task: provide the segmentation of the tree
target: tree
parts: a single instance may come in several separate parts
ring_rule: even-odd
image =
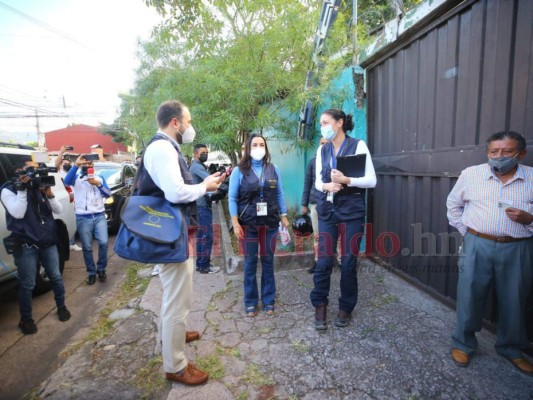
[[[135,84],[130,93],[122,95],[120,123],[141,138],[149,138],[154,132],[154,115],[158,105],[167,99],[178,99],[190,106],[194,125],[198,133],[198,141],[208,144],[212,150],[223,150],[236,163],[242,143],[251,132],[260,132],[273,127],[283,139],[292,140],[295,146],[308,147],[313,143],[297,140],[297,125],[295,117],[303,104],[309,101],[316,105],[325,99],[346,98],[354,93],[330,93],[328,89],[330,82],[342,69],[352,63],[352,37],[349,29],[352,13],[352,1],[342,2],[339,15],[318,60],[318,76],[314,87],[305,89],[304,84],[309,69],[315,69],[311,62],[311,51],[322,3],[314,0],[144,0],[147,5],[156,9],[166,20],[155,29],[151,40],[139,44],[140,63]],[[386,0],[360,0],[362,13],[373,7],[388,13],[391,9]],[[359,26],[357,30],[366,31],[366,26]]]
[[[139,54],[141,61],[135,85],[129,94],[122,96],[121,121],[143,138],[153,134],[154,114],[158,104],[165,100],[177,98],[190,106],[194,125],[199,134],[198,140],[207,143],[212,149],[226,151],[232,162],[236,162],[241,145],[249,133],[281,124],[280,107],[289,107],[289,112],[296,112],[300,106],[314,32],[316,28],[320,3],[315,1],[247,0],[180,1],[174,0],[147,0],[147,4],[154,7],[167,18],[163,24],[155,30],[152,40],[141,44]],[[295,137],[295,126],[291,130]]]

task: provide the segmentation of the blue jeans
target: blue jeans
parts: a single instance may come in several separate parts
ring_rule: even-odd
[[[26,320],[32,318],[32,293],[35,286],[37,270],[37,265],[39,261],[45,269],[47,276],[52,285],[55,301],[58,308],[65,305],[65,291],[63,279],[60,272],[59,265],[59,256],[56,244],[45,248],[28,247],[27,245],[23,245],[21,249],[14,254],[14,260],[17,267],[19,283],[18,296],[21,319]]]
[[[196,270],[208,270],[210,266],[210,261],[213,243],[212,211],[210,207],[206,206],[201,207],[197,207],[198,223],[199,225],[196,232]]]
[[[82,245],[84,261],[89,275],[96,275],[97,272],[105,272],[107,264],[108,242],[108,231],[105,213],[92,214],[88,216],[76,215],[77,224],[77,228]],[[93,236],[98,244],[98,260],[96,266],[93,257]]]
[[[261,298],[263,306],[274,305],[276,289],[274,273],[274,254],[276,247],[276,237],[278,230],[277,228],[271,229],[264,227],[243,227],[245,230],[245,239],[240,241],[241,248],[244,250],[244,299],[245,307],[257,306],[258,302],[258,289],[256,276],[258,259],[258,250],[260,247],[261,269]]]
[[[341,269],[339,309],[348,312],[352,312],[357,302],[358,296],[357,259],[360,244],[363,236],[364,228],[364,218],[360,218],[352,220],[341,220],[333,212],[328,219],[321,219],[319,216],[319,233],[318,256],[317,264],[313,278],[314,286],[309,297],[314,307],[323,304],[328,304],[328,300],[333,262],[337,249],[336,250],[339,234],[341,238],[341,247],[340,251],[341,259]]]

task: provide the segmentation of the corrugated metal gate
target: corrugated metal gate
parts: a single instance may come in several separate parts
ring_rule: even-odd
[[[449,236],[454,230],[447,224],[445,200],[462,168],[485,162],[485,141],[492,133],[503,130],[515,130],[525,135],[530,152],[524,163],[533,166],[533,0],[473,0],[463,2],[430,21],[406,38],[362,65],[367,68],[368,120],[369,142],[378,175],[378,186],[371,195],[369,216],[373,231],[373,252],[407,277],[441,299],[452,303],[456,295],[457,269],[457,241]],[[496,322],[494,302],[489,300],[486,313],[487,321]],[[533,342],[533,307],[528,311],[530,338]]]

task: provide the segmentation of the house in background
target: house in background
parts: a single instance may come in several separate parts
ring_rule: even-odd
[[[80,124],[57,130],[44,133],[45,137],[45,145],[50,156],[56,156],[63,145],[70,145],[75,148],[71,151],[66,153],[69,158],[75,159],[79,154],[88,153],[99,153],[101,160],[115,161],[118,162],[134,160],[134,154],[128,152],[128,147],[120,143],[113,142],[111,136],[106,135],[98,131],[97,127]]]

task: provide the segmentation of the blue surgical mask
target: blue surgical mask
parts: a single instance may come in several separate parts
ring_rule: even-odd
[[[511,157],[489,158],[488,163],[492,170],[497,174],[504,175],[512,170],[518,163],[517,157],[519,153],[518,152],[515,156]]]
[[[333,140],[335,137],[337,133],[337,132],[334,131],[331,125],[321,126],[321,134],[323,138],[329,141]]]

